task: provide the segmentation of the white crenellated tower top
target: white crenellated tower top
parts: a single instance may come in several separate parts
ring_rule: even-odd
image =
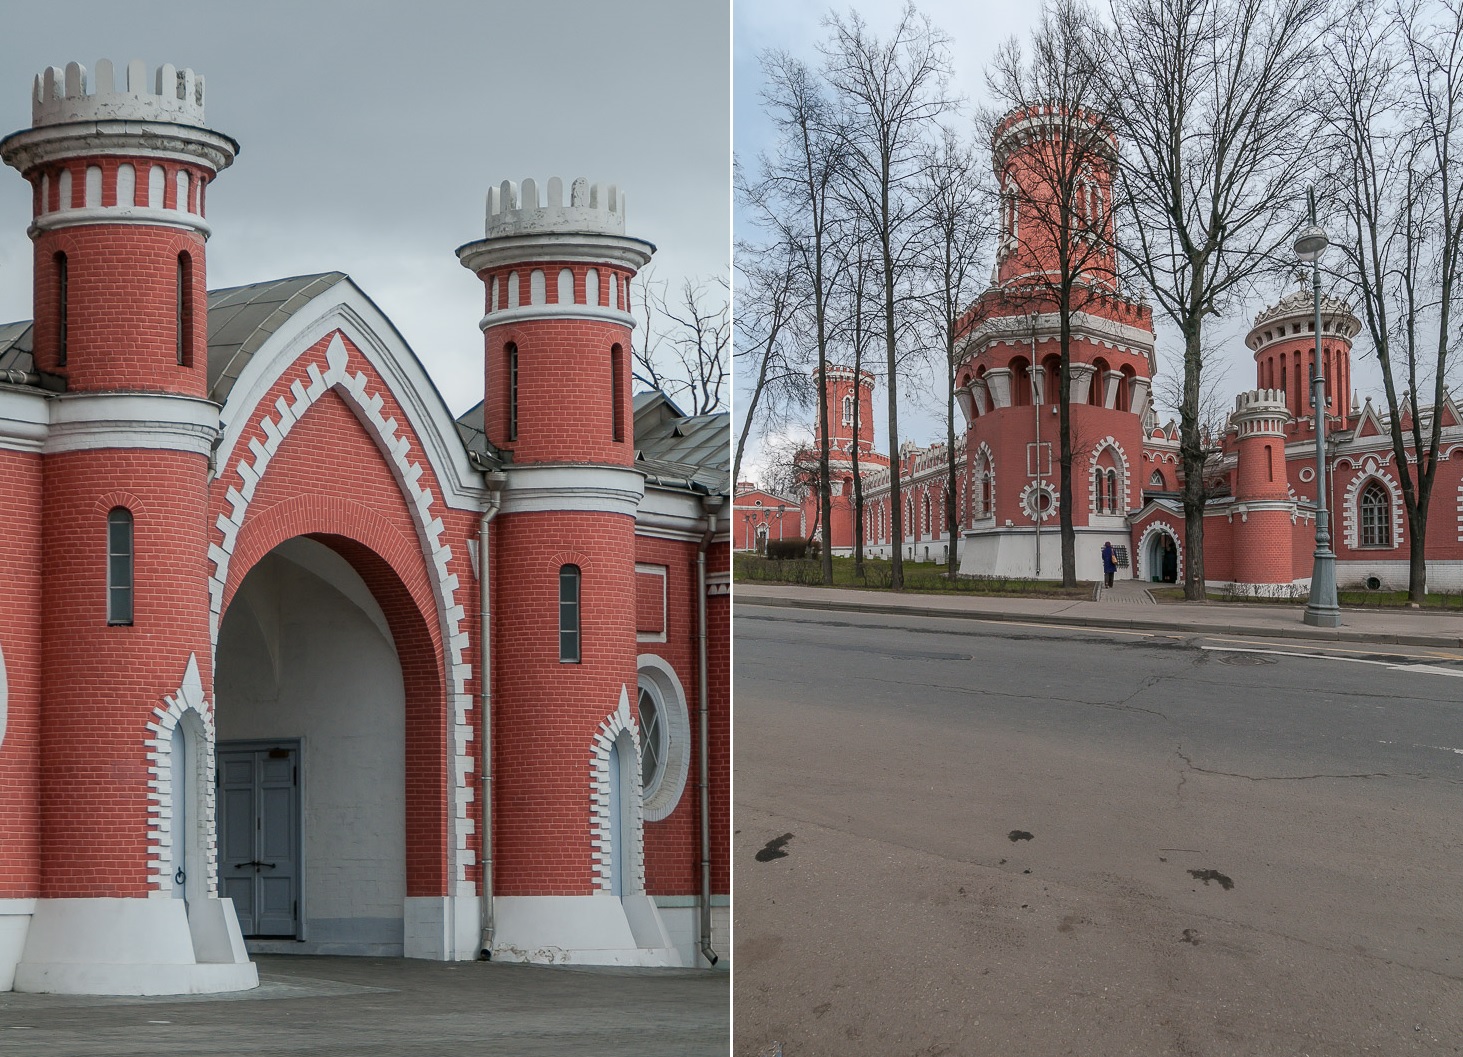
[[[1259,434],[1281,435],[1292,417],[1288,409],[1285,392],[1277,389],[1259,389],[1238,394],[1230,421],[1241,437]]]
[[[520,185],[506,180],[489,190],[487,202],[485,236],[489,238],[523,235],[570,233],[597,233],[623,236],[625,231],[625,197],[614,184],[604,188],[581,177],[572,182],[568,205],[564,203],[563,181],[557,176],[546,181],[546,201],[540,202],[538,182],[526,178]]]
[[[64,68],[49,67],[35,78],[32,102],[34,128],[83,121],[113,120],[159,122],[204,126],[204,77],[187,68],[179,69],[170,64],[162,64],[150,79],[145,62],[133,60],[122,70],[115,69],[111,60],[98,60],[90,85],[86,68],[75,61]]]

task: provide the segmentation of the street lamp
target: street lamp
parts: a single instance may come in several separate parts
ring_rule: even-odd
[[[1309,226],[1301,232],[1293,246],[1301,260],[1312,263],[1313,277],[1315,356],[1312,384],[1312,399],[1316,431],[1317,484],[1316,541],[1309,599],[1303,618],[1305,625],[1333,628],[1341,625],[1335,578],[1335,556],[1332,550],[1327,499],[1327,474],[1325,454],[1326,413],[1322,345],[1321,297],[1319,259],[1329,244],[1327,236],[1317,222],[1314,187],[1308,188]]]

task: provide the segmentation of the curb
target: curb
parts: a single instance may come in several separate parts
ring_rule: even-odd
[[[1238,635],[1275,638],[1351,642],[1463,649],[1463,637],[1378,633],[1345,628],[1277,627],[1249,624],[1187,624],[1148,619],[1078,615],[1028,614],[983,610],[951,610],[904,604],[863,604],[845,601],[761,596],[737,597],[734,593],[734,601],[740,605],[757,605],[784,608],[962,619],[990,622],[1018,622],[1059,626],[1108,627],[1137,630]]]

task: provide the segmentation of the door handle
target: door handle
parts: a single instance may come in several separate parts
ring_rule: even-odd
[[[272,869],[276,868],[277,863],[270,863],[257,860],[245,862],[235,864],[235,868],[253,867],[256,871],[260,868],[268,868]]]

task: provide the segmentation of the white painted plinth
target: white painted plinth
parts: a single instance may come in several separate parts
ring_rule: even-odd
[[[231,899],[195,901],[191,914],[183,900],[169,899],[37,899],[14,980],[15,991],[76,994],[155,995],[211,993],[249,989],[258,985],[257,969],[247,958]]]
[[[35,907],[35,899],[0,899],[0,992],[8,991],[13,988],[16,967],[22,956],[31,917]]]
[[[644,894],[621,897],[606,895],[574,896],[501,896],[496,899],[496,926],[493,951],[494,960],[548,964],[648,966],[682,966],[682,959],[669,937],[654,901]]]
[[[480,934],[480,906],[478,896],[407,897],[404,902],[404,957],[438,961],[476,960],[479,952]]]

